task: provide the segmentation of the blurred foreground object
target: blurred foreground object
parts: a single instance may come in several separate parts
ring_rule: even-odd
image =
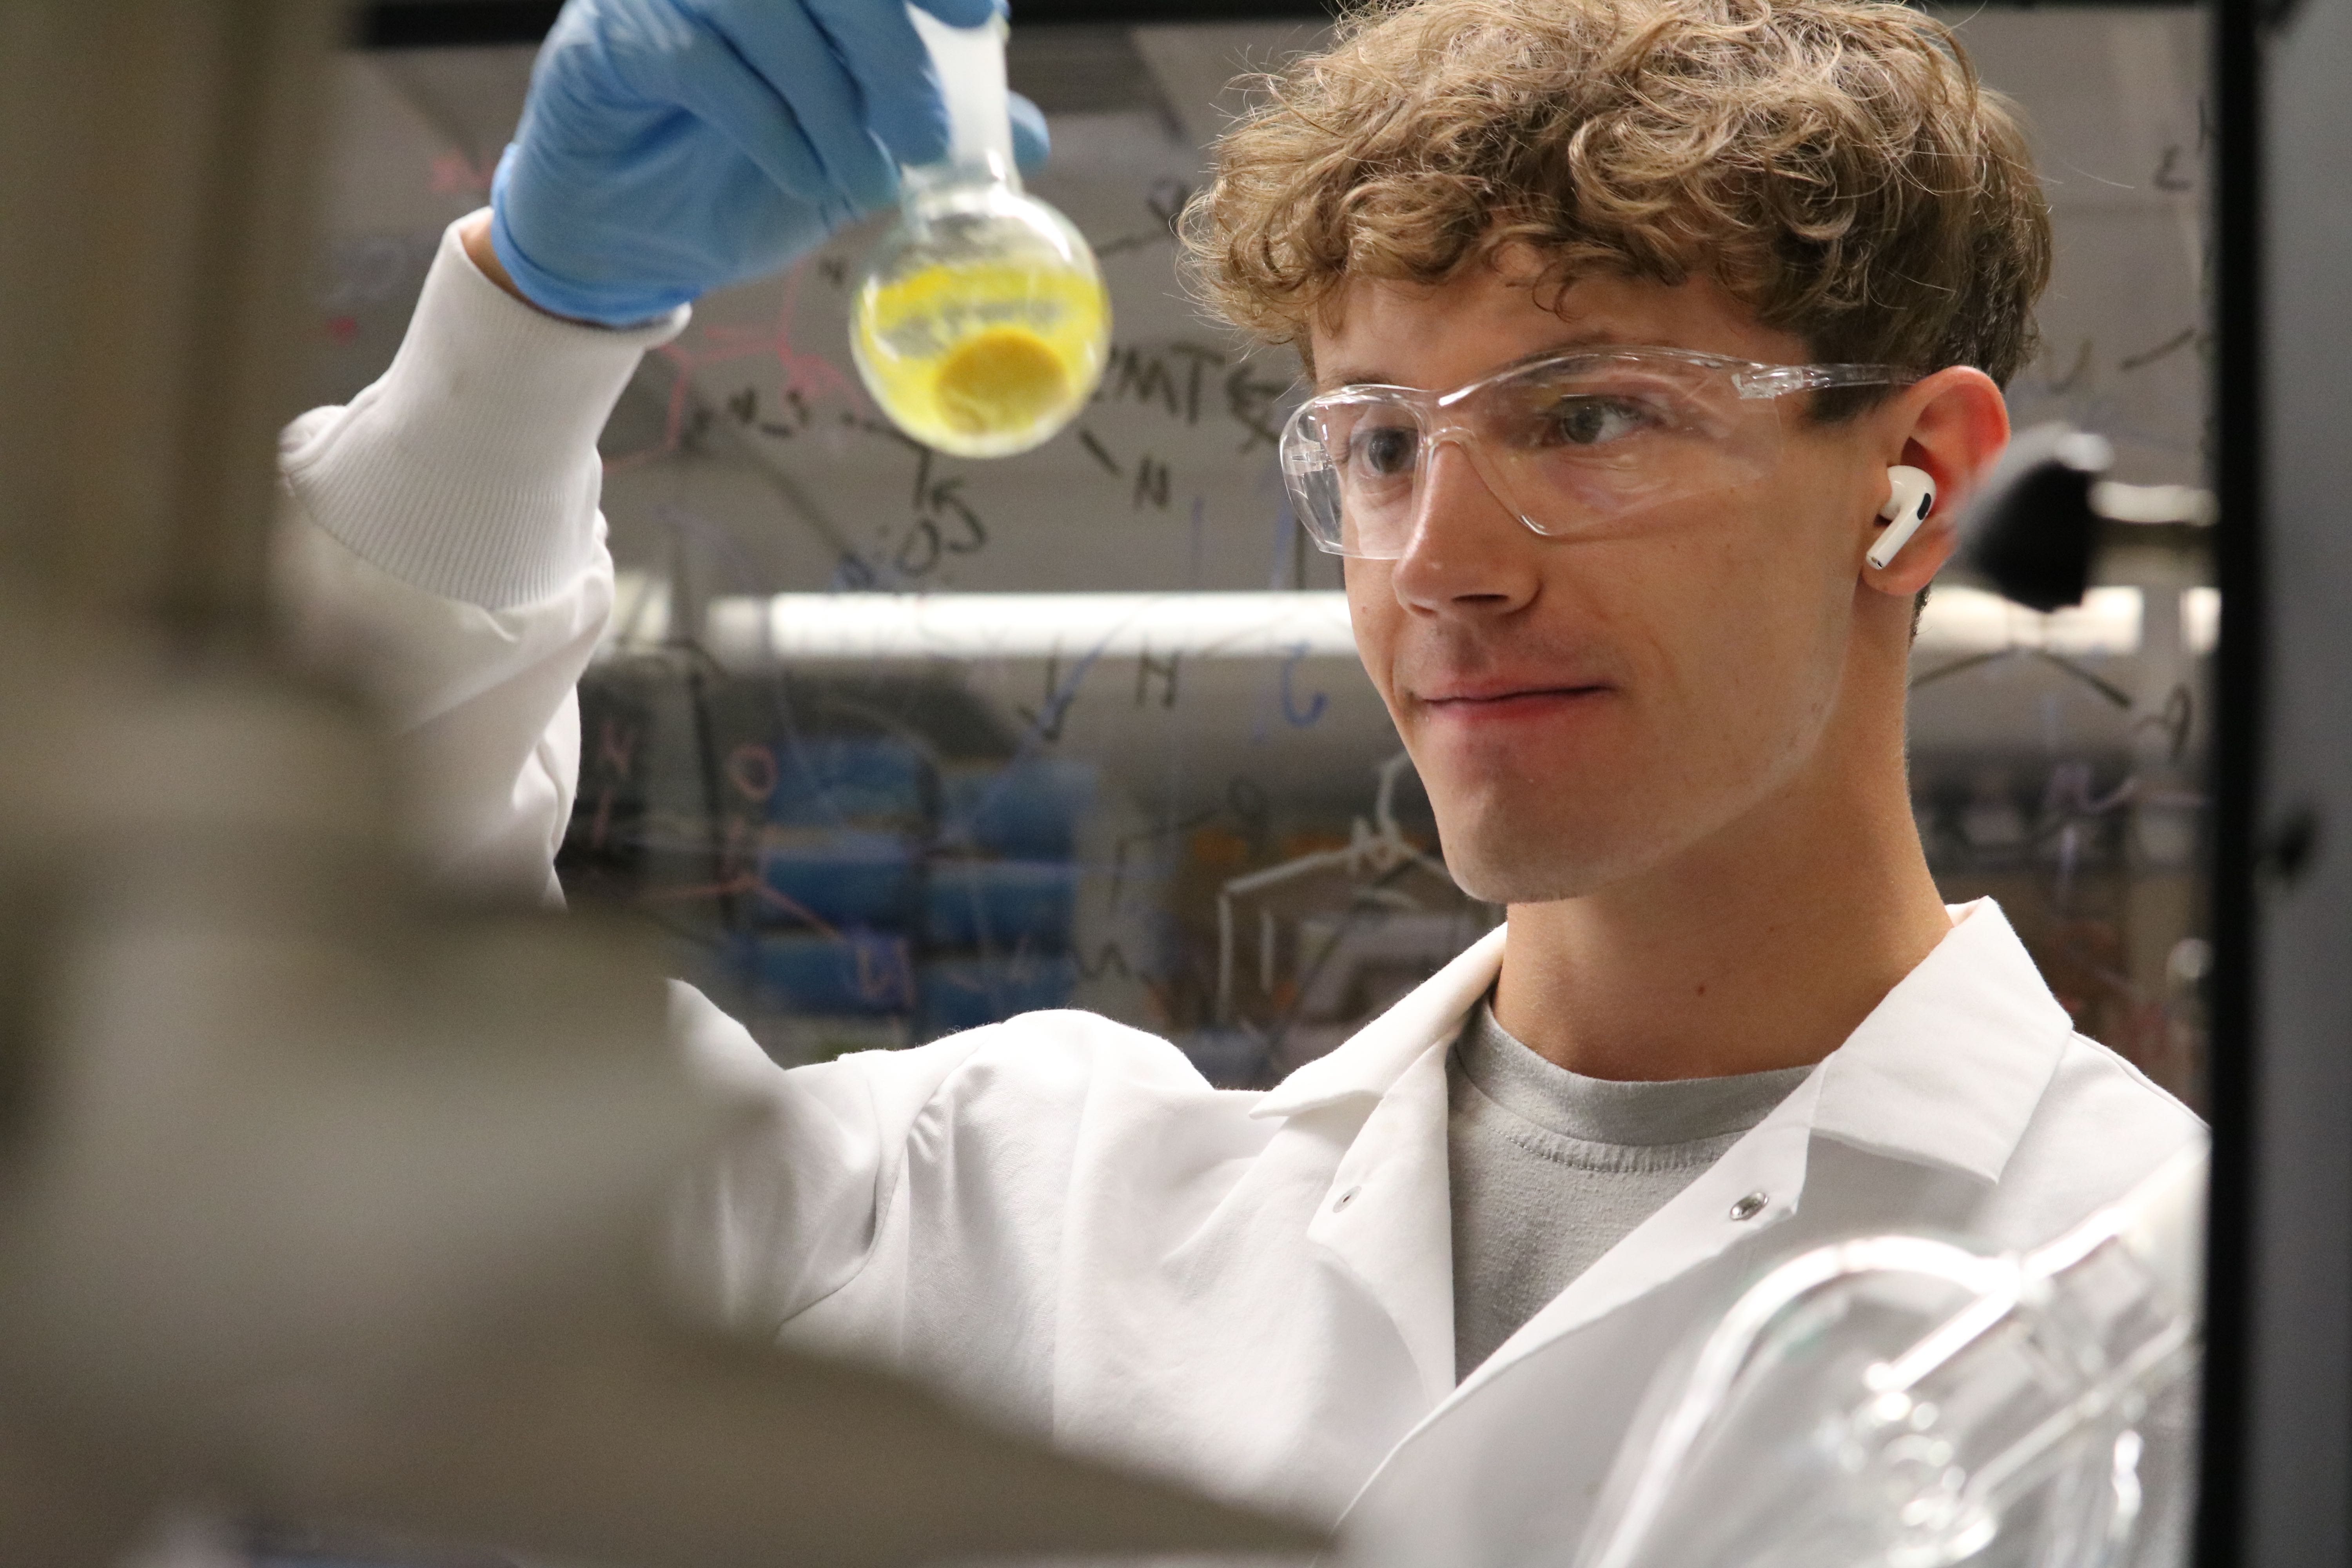
[[[664,991],[647,960],[593,926],[433,904],[396,863],[392,749],[357,704],[272,668],[262,626],[270,452],[297,332],[316,87],[340,15],[317,0],[19,0],[0,17],[0,1563],[10,1568],[98,1568],[174,1507],[433,1548],[477,1544],[621,1564],[909,1563],[951,1556],[1311,1547],[1303,1533],[991,1432],[900,1383],[682,1327],[662,1311],[654,1244],[677,1174],[728,1119],[724,1102],[693,1087],[665,1039]]]
[[[101,1564],[160,1508],[184,1502],[275,1523],[325,1523],[400,1542],[487,1544],[615,1564],[913,1563],[959,1554],[1312,1544],[1295,1532],[1010,1439],[890,1379],[682,1328],[659,1311],[653,1246],[674,1177],[724,1120],[724,1105],[693,1088],[665,1038],[662,984],[643,955],[592,925],[554,916],[437,911],[389,863],[388,757],[352,709],[247,673],[183,674],[152,645],[100,639],[21,603],[0,605],[0,704],[15,742],[0,753],[0,1561],[14,1568]]]
[[[2188,487],[2129,485],[2102,478],[2114,458],[2106,439],[2053,422],[2032,427],[2017,436],[1960,519],[1960,563],[1982,575],[1999,594],[2031,609],[2046,612],[2082,603],[2107,525],[2209,527],[2218,519],[2211,494]]]
[[[1583,1568],[1932,1568],[1964,1563],[2112,1568],[2179,1560],[2193,1458],[2193,1422],[2176,1418],[2199,1362],[2207,1160],[2201,1149],[2179,1156],[2117,1203],[2034,1252],[1995,1258],[1916,1237],[1868,1237],[1819,1248],[1783,1264],[1746,1292],[1689,1361],[1662,1374],[1622,1452],[1578,1564]]]

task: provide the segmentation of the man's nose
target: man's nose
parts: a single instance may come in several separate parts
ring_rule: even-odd
[[[1520,608],[1535,595],[1540,576],[1535,552],[1544,543],[1493,490],[1460,438],[1449,437],[1433,441],[1426,454],[1409,540],[1391,574],[1395,594],[1408,607],[1439,614],[1499,616]]]

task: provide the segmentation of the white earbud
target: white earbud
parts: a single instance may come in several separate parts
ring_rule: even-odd
[[[1931,512],[1937,497],[1933,478],[1923,469],[1904,464],[1888,468],[1891,494],[1878,514],[1890,524],[1865,554],[1872,567],[1885,569],[1906,544]]]

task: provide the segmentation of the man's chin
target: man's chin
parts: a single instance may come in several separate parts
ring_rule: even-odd
[[[1502,838],[1493,843],[1477,842],[1485,836],[1473,834],[1469,844],[1460,844],[1449,835],[1444,837],[1446,866],[1455,883],[1473,898],[1497,905],[1519,905],[1557,901],[1586,896],[1619,879],[1627,873],[1611,866],[1591,864],[1584,856],[1560,853],[1556,846],[1542,846],[1529,837]]]
[[[1543,802],[1549,810],[1507,808],[1536,803],[1489,801],[1480,809],[1437,813],[1441,844],[1447,868],[1457,885],[1473,897],[1490,903],[1514,905],[1552,902],[1586,897],[1647,874],[1672,858],[1687,841],[1675,830],[1688,826],[1667,813],[1652,810],[1629,820],[1605,813],[1572,816],[1559,811],[1559,801]]]

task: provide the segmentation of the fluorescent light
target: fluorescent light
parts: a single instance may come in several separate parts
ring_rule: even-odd
[[[1938,653],[1993,652],[2013,647],[2039,648],[2065,655],[2131,655],[2140,648],[2143,603],[2140,589],[2127,585],[2090,588],[2081,605],[2046,614],[2033,612],[1982,589],[1938,584],[1930,596],[1920,623],[1916,647]]]
[[[615,573],[614,608],[600,649],[603,654],[624,650],[635,652],[658,648],[669,639],[672,590],[669,580],[637,569],[623,568]]]
[[[706,639],[711,652],[725,664],[755,668],[779,661],[928,661],[1160,657],[1226,658],[1354,658],[1355,646],[1343,592],[985,594],[796,594],[719,598],[709,605]],[[2129,586],[2093,587],[2081,605],[2042,616],[1980,589],[1939,584],[1926,607],[1917,647],[1941,655],[2032,647],[2061,654],[2129,656],[2141,646],[2142,590]],[[621,619],[635,621],[630,647],[658,642],[667,632],[667,584],[624,574]],[[2210,589],[2191,589],[2183,597],[2184,635],[2192,650],[2210,651],[2219,601]]]
[[[2217,647],[2221,629],[2221,598],[2219,589],[2210,586],[2199,586],[2187,589],[2182,594],[2181,607],[2184,638],[2192,652],[2199,655],[2210,655]]]
[[[707,637],[711,652],[724,664],[752,667],[776,660],[949,660],[1166,657],[1227,658],[1354,657],[1355,648],[1344,592],[1126,593],[887,595],[884,594],[797,594],[717,599],[709,606]]]
[[[2217,499],[2209,490],[2179,485],[2137,485],[2105,479],[2092,485],[2090,498],[2093,510],[2111,521],[2141,524],[2183,523],[2210,527],[2219,520]]]

